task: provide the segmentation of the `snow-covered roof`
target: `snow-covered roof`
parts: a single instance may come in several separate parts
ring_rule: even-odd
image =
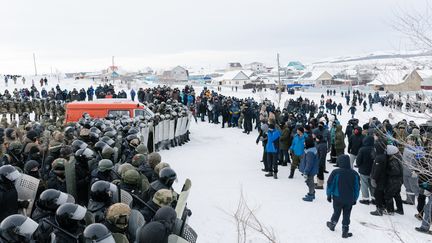
[[[229,71],[225,73],[224,74],[221,78],[220,80],[229,80],[238,79],[245,80],[249,79],[249,77],[245,72],[244,70],[236,70],[234,71]]]
[[[328,75],[332,76],[329,72],[325,71],[308,71],[298,78],[299,81],[303,80],[314,81],[315,81],[319,78],[324,74],[330,74]]]
[[[404,82],[408,76],[412,71],[413,70],[403,70],[397,69],[399,70],[393,69],[395,70],[384,70],[378,73],[378,74],[374,80],[368,83],[368,85],[394,85],[399,84]]]
[[[254,75],[254,71],[250,70],[240,70],[245,74],[247,74],[245,75],[249,77],[249,78]]]

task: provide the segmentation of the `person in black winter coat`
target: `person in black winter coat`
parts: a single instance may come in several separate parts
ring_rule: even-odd
[[[318,181],[316,186],[315,189],[323,189],[324,179],[324,173],[326,160],[327,150],[327,142],[324,140],[322,135],[318,134],[316,137],[316,145],[317,153],[319,161],[319,170],[317,175]]]
[[[402,158],[397,147],[393,145],[388,145],[386,150],[388,158],[387,170],[386,171],[387,175],[387,179],[386,186],[384,190],[384,197],[385,201],[386,209],[389,214],[393,214],[395,212],[402,215],[404,214],[402,201],[400,193],[403,182],[403,173]],[[396,204],[396,210],[394,209],[393,198]]]
[[[347,238],[352,236],[352,233],[349,233],[350,216],[353,204],[354,206],[358,198],[359,194],[360,181],[358,173],[351,168],[350,163],[350,159],[348,155],[340,155],[337,159],[337,164],[339,164],[340,168],[332,171],[328,179],[327,186],[327,200],[331,203],[333,199],[333,207],[334,211],[330,221],[327,222],[327,226],[333,232],[343,210],[342,231],[342,237]]]
[[[354,134],[349,137],[348,152],[350,154],[350,158],[351,168],[353,165],[354,161],[355,161],[358,154],[359,149],[362,147],[364,135],[363,137],[362,132],[362,128],[358,126],[354,128]]]
[[[384,212],[384,190],[386,185],[387,179],[387,175],[386,171],[387,165],[387,155],[385,154],[386,148],[386,143],[385,138],[379,137],[376,132],[374,136],[375,142],[374,146],[375,148],[374,161],[372,166],[371,177],[371,183],[374,188],[374,193],[376,206],[377,210],[370,213],[373,215],[378,216],[382,216]]]
[[[360,175],[361,188],[362,198],[359,202],[367,205],[370,203],[369,198],[369,191],[373,201],[374,201],[374,189],[371,184],[371,180],[370,177],[372,169],[373,162],[374,142],[374,136],[366,136],[363,141],[363,146],[359,149],[358,155],[356,159],[356,163],[358,167],[358,171]]]

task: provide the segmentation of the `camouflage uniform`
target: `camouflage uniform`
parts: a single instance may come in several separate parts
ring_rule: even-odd
[[[14,103],[17,114],[21,114],[23,112],[21,108],[21,100],[19,99],[17,99]]]
[[[51,100],[49,103],[49,111],[51,115],[53,122],[56,122],[57,118],[57,110],[55,100]]]
[[[14,113],[12,108],[13,106],[13,101],[11,100],[6,100],[7,113],[10,115],[10,119],[13,119],[13,116],[15,115],[15,111]]]
[[[65,104],[64,103],[63,105],[61,101],[57,101],[57,107],[56,105],[57,110],[57,114],[60,116],[63,116],[64,117],[66,112],[65,108]]]
[[[35,120],[38,121],[40,120],[41,114],[40,104],[40,100],[36,99],[34,99],[33,102],[34,111],[35,115]]]
[[[24,112],[31,113],[32,111],[32,104],[30,100],[28,99],[27,98],[24,102]]]
[[[45,104],[45,100],[41,99],[43,100],[40,100],[39,105],[41,113],[41,115],[46,113]]]
[[[9,105],[9,108],[10,118],[14,120],[16,119],[17,110],[16,107],[16,99],[15,99],[11,101]]]
[[[0,115],[1,113],[3,117],[5,117],[7,112],[8,112],[6,100],[5,98],[1,101],[0,106]]]

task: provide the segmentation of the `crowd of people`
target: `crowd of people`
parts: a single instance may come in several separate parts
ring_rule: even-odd
[[[281,110],[268,100],[259,103],[251,98],[239,99],[224,96],[205,88],[197,99],[198,115],[204,121],[206,115],[210,123],[222,123],[222,128],[226,122],[229,127],[243,128],[245,133],[249,134],[254,123],[259,132],[256,143],[261,142],[263,147],[263,169],[266,177],[278,178],[278,166],[289,166],[290,173],[288,178],[293,179],[298,168],[308,188],[303,200],[309,202],[315,201],[315,190],[326,189],[327,200],[333,203],[334,212],[327,224],[328,228],[333,231],[342,213],[342,237],[347,238],[353,236],[349,229],[351,209],[361,195],[360,204],[375,205],[376,209],[370,212],[374,216],[404,214],[403,205],[412,206],[417,202],[415,218],[421,221],[421,226],[414,229],[420,232],[429,233],[432,209],[432,170],[430,161],[432,121],[427,124],[420,125],[412,121],[402,120],[392,125],[388,119],[380,121],[375,117],[361,124],[355,117],[357,104],[363,104],[365,112],[373,110],[373,104],[378,103],[384,107],[388,106],[387,102],[392,99],[390,94],[380,97],[377,92],[373,95],[359,92],[342,92],[341,96],[345,98],[349,107],[347,111],[353,116],[344,129],[338,118],[342,110],[342,104],[337,105],[331,98],[336,95],[336,91],[327,90],[327,101],[322,94],[319,106],[313,101],[300,97],[296,99],[288,99]],[[327,185],[325,186],[325,174],[329,172],[326,167],[328,162],[336,167],[327,179]],[[402,184],[406,191],[406,199],[401,199]],[[404,104],[409,106],[409,102]]]
[[[377,206],[370,214],[375,216],[404,214],[403,205],[417,205],[416,218],[421,221],[421,226],[414,228],[420,232],[430,233],[432,179],[429,156],[432,146],[430,138],[432,123],[424,126],[403,120],[393,125],[389,120],[380,121],[374,117],[362,124],[356,118],[357,105],[363,105],[363,112],[373,111],[373,104],[379,103],[383,106],[393,106],[396,99],[389,94],[383,97],[354,91],[341,92],[352,118],[344,128],[337,117],[342,115],[343,105],[335,102],[336,91],[328,90],[326,100],[323,93],[319,102],[300,97],[286,100],[281,110],[269,100],[257,101],[252,98],[241,99],[220,94],[205,87],[197,96],[192,86],[186,86],[182,89],[163,86],[129,91],[129,97],[123,90],[116,93],[112,84],[84,89],[67,91],[58,86],[48,91],[42,88],[41,92],[34,86],[0,94],[0,112],[2,116],[0,134],[2,141],[0,176],[0,204],[4,209],[0,214],[0,242],[79,242],[85,239],[97,242],[109,238],[116,242],[167,242],[169,234],[181,237],[192,236],[189,242],[196,240],[196,233],[184,223],[191,211],[187,208],[182,215],[176,215],[176,204],[179,197],[172,187],[177,175],[169,165],[163,162],[157,151],[181,145],[189,141],[189,130],[185,134],[161,137],[156,128],[171,126],[176,130],[182,117],[195,118],[225,127],[239,128],[246,134],[258,129],[257,145],[261,142],[263,149],[262,163],[265,176],[278,179],[279,166],[289,167],[289,178],[294,179],[297,172],[305,179],[307,193],[302,199],[307,202],[315,201],[316,191],[326,189],[327,200],[333,203],[334,213],[326,226],[333,231],[342,213],[342,237],[347,238],[353,236],[349,229],[351,209],[361,195],[360,204]],[[92,100],[98,98],[129,98],[143,103],[155,113],[154,117],[140,117],[134,118],[109,116],[104,119],[93,119],[86,114],[78,123],[64,124],[65,104],[72,101]],[[24,175],[40,180],[34,202],[19,199],[20,191],[15,185]],[[326,182],[327,162],[335,166]],[[124,201],[121,192],[125,192],[132,197],[132,201]],[[406,191],[406,199],[401,198],[402,184]],[[184,224],[178,231],[178,218]],[[30,113],[34,113],[34,121],[30,121]],[[145,223],[134,222],[142,217]],[[69,161],[74,161],[72,168]]]
[[[2,146],[0,158],[0,205],[3,209],[0,213],[0,242],[156,242],[177,242],[177,238],[189,242],[196,242],[197,235],[186,222],[191,213],[190,209],[177,210],[185,202],[179,202],[180,192],[175,192],[172,186],[178,178],[175,170],[160,157],[158,150],[182,145],[190,140],[188,132],[161,139],[155,141],[156,129],[151,129],[146,138],[143,133],[146,127],[156,128],[165,121],[173,121],[174,131],[179,125],[177,118],[189,117],[188,99],[182,100],[176,90],[164,86],[146,90],[154,95],[152,101],[145,104],[155,113],[155,117],[139,116],[134,118],[109,116],[103,119],[93,119],[86,113],[78,122],[54,124],[51,118],[43,121],[19,119],[19,125],[13,118],[10,124],[2,123],[0,130],[0,137]],[[194,89],[188,86],[181,92],[188,96]],[[50,100],[56,100],[56,96],[62,89],[57,89]],[[36,181],[34,189],[23,186]],[[27,113],[36,112],[32,106]],[[33,98],[24,100],[32,102],[38,98]],[[70,101],[59,99],[62,103]]]

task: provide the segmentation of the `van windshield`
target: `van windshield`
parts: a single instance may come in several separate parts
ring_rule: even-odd
[[[110,110],[108,114],[111,115],[113,115],[115,117],[121,117],[125,115],[128,116],[130,116],[129,111],[130,110]]]
[[[150,110],[147,108],[143,109],[136,109],[135,112],[135,117],[140,116],[144,117],[146,116],[153,117],[154,115],[154,113]]]

